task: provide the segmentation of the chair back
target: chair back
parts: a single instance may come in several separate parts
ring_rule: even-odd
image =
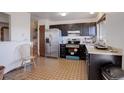
[[[31,46],[30,44],[22,44],[19,46],[19,50],[20,58],[21,60],[26,59],[28,59],[30,56],[30,54],[31,50],[30,52],[31,48],[30,50]]]

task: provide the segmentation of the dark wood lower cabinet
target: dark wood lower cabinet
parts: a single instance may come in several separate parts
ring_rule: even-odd
[[[88,79],[91,80],[101,80],[102,78],[101,71],[101,67],[107,64],[111,63],[117,65],[121,67],[122,65],[122,56],[110,55],[96,54],[87,54],[87,61],[86,59],[87,67]]]
[[[66,58],[66,44],[60,44],[60,58]]]
[[[86,48],[84,44],[81,44],[79,48],[79,55],[80,59],[85,60],[86,58]]]

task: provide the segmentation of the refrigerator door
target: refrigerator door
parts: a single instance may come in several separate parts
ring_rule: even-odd
[[[51,46],[50,42],[49,33],[47,31],[45,34],[45,56],[47,57],[51,56],[51,49],[50,44]]]
[[[59,43],[61,36],[60,32],[61,34],[60,30],[56,29],[50,29],[50,30],[45,32],[45,56],[50,57],[59,57]]]
[[[50,56],[51,54],[51,53],[50,50],[51,52],[50,43],[46,43],[45,46],[45,56]],[[48,38],[47,38],[46,41],[50,39]]]
[[[51,38],[50,36],[51,42],[51,57],[59,57],[59,47],[60,35],[60,31],[56,30],[52,31],[51,32]]]

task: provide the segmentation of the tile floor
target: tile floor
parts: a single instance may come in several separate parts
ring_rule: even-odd
[[[43,58],[38,58],[37,62],[36,67],[35,67],[31,65],[27,65],[26,69],[25,69],[22,67],[12,71],[4,75],[4,79],[7,80],[83,80],[87,79],[86,72],[86,70],[85,61],[81,60],[73,60],[59,59],[49,58],[45,58],[41,57]]]

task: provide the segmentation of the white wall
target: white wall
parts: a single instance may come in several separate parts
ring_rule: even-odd
[[[5,73],[21,65],[21,61],[19,61],[20,55],[16,55],[20,53],[19,52],[18,48],[20,45],[30,43],[30,38],[31,26],[30,19],[31,21],[30,17],[30,13],[22,12],[8,12],[8,13],[10,16],[10,29],[11,41],[7,42],[0,42],[0,52],[1,50],[0,56],[1,60],[0,58],[0,64],[5,66],[6,70],[5,68]],[[26,55],[29,56],[30,56],[30,48],[27,49],[26,47]],[[16,53],[14,52],[17,51]]]
[[[106,33],[106,37],[108,44],[109,44],[115,47],[123,48],[124,50],[124,13],[111,13],[107,14],[107,15],[106,19],[107,17],[106,24],[106,31],[107,29]]]
[[[19,47],[17,47],[23,44],[25,43],[23,42],[22,43],[20,42],[13,42],[7,41],[9,42],[4,41],[6,42],[0,42],[0,65],[6,66],[5,67],[5,72],[3,73],[7,73],[7,72],[20,66],[21,66],[21,62],[20,57]],[[28,52],[23,52],[25,53],[29,53],[29,50],[27,49],[24,50]],[[27,43],[26,41],[25,44],[26,43]]]
[[[107,17],[106,23],[106,27],[105,27],[107,31],[106,32],[106,39],[108,44],[115,47],[123,49],[123,53],[124,51],[124,13],[123,12],[121,13],[107,13],[106,19]],[[122,67],[124,70],[124,59],[122,63]]]
[[[22,12],[10,12],[7,14],[10,14],[10,27],[11,37],[11,41],[30,41],[30,33],[31,29],[30,24],[31,26],[30,19],[31,21],[30,17],[30,13]]]

